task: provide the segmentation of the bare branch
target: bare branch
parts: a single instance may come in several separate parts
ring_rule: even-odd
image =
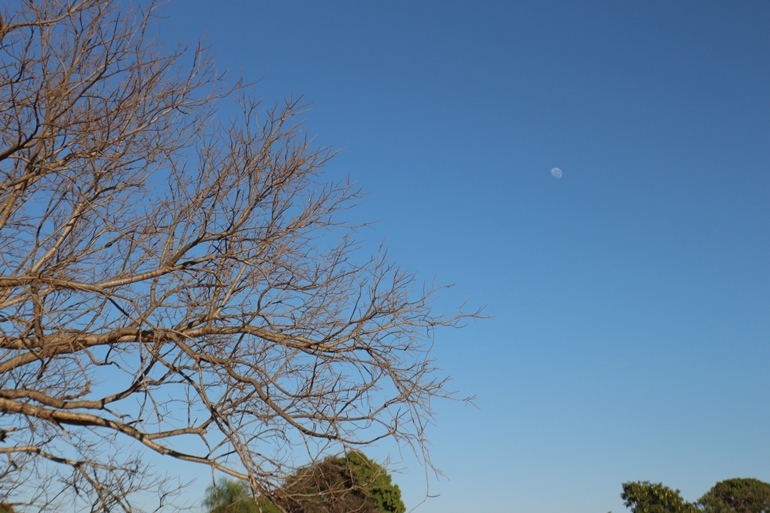
[[[203,49],[197,49],[192,64],[185,69],[181,53],[163,54],[146,35],[154,5],[121,12],[118,3],[101,0],[12,0],[0,9],[0,351],[0,495],[43,511],[72,500],[92,511],[133,510],[132,493],[155,488],[165,502],[162,479],[146,473],[141,450],[203,465],[249,482],[254,492],[269,496],[295,468],[328,452],[390,438],[423,451],[432,398],[448,396],[445,379],[435,374],[430,355],[435,327],[456,326],[466,313],[439,314],[431,304],[433,294],[384,255],[362,256],[354,237],[356,229],[338,215],[355,204],[358,192],[347,183],[329,182],[320,172],[333,153],[310,142],[296,117],[303,105],[291,99],[275,107],[262,106],[239,83],[227,88]],[[241,117],[228,123],[217,121],[217,104],[233,100],[241,107]]]

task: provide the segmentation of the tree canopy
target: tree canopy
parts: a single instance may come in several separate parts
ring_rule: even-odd
[[[753,478],[733,478],[721,481],[709,490],[698,502],[706,513],[770,513],[770,484]]]
[[[203,504],[207,512],[212,513],[282,513],[272,502],[264,498],[254,499],[250,489],[244,481],[222,478],[216,484],[212,485],[207,489]]]
[[[674,490],[660,483],[652,483],[645,481],[640,482],[631,482],[623,483],[623,491],[620,496],[624,501],[626,506],[634,513],[696,513],[697,509],[695,505],[687,502],[681,497],[679,490]]]
[[[720,481],[695,503],[686,502],[681,496],[679,490],[674,490],[660,483],[652,483],[645,481],[623,483],[623,491],[621,495],[627,507],[634,513],[770,513],[770,484],[761,481],[753,478],[735,478]]]
[[[400,487],[392,483],[392,478],[382,466],[369,459],[359,451],[352,451],[341,457],[328,457],[320,462],[301,469],[287,480],[285,486],[291,499],[287,505],[287,510],[293,513],[345,513],[349,512],[372,513],[404,513],[406,509],[401,497]]]
[[[243,482],[225,479],[207,490],[204,505],[209,513],[250,513],[258,511],[260,505],[264,513],[274,513],[281,509],[289,513],[405,513],[406,508],[401,498],[400,488],[395,484],[385,468],[367,457],[359,451],[352,451],[342,456],[331,456],[300,469],[287,479],[283,487],[274,497],[283,508],[279,508],[265,498],[252,499],[249,490]]]
[[[172,484],[149,468],[143,456],[147,451],[206,467],[245,482],[254,494],[269,496],[294,472],[295,449],[321,454],[386,438],[423,447],[432,398],[446,396],[445,377],[435,375],[430,353],[436,326],[456,326],[463,312],[436,312],[431,300],[434,292],[392,262],[384,250],[375,255],[358,252],[357,224],[345,222],[359,194],[346,180],[332,180],[322,172],[332,153],[313,144],[296,116],[303,107],[292,99],[264,107],[240,81],[226,83],[205,50],[169,53],[153,41],[151,23],[155,6],[148,0],[9,0],[0,4],[0,407],[0,496],[45,512],[76,504],[92,511],[135,511],[133,493],[154,491],[163,507]],[[239,106],[239,115],[225,119],[218,108],[224,101]]]

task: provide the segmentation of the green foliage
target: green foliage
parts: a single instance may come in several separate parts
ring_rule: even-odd
[[[283,487],[276,491],[277,503],[282,504],[287,513],[405,513],[406,508],[402,500],[400,488],[392,480],[386,469],[360,452],[352,451],[341,457],[328,457],[319,462],[300,469],[286,481]],[[254,500],[247,485],[240,481],[224,479],[208,489],[203,505],[208,513],[280,513],[279,508],[267,499]]]
[[[770,513],[770,484],[751,478],[734,478],[719,482],[697,502],[706,513]]]
[[[0,513],[15,513],[15,512],[14,508],[10,505],[4,503],[0,503]]]
[[[204,506],[209,513],[281,513],[279,509],[267,499],[261,498],[256,500],[252,497],[250,489],[244,482],[235,480],[226,479],[222,479],[215,485],[208,487],[203,503]]]
[[[356,450],[341,457],[329,457],[320,462],[300,470],[288,480],[284,488],[289,498],[287,510],[293,513],[404,513],[406,508],[402,500],[400,488],[392,482],[391,477],[383,467]]]
[[[644,481],[642,482],[631,482],[623,483],[623,492],[620,497],[625,501],[626,507],[630,509],[634,513],[698,513],[696,505],[685,501],[681,496],[679,490],[674,490],[665,486],[661,483],[652,483]]]

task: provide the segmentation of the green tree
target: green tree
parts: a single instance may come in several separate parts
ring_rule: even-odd
[[[753,478],[734,478],[721,481],[709,490],[698,502],[701,508],[707,513],[770,513],[770,484]]]
[[[320,462],[301,469],[287,481],[284,490],[287,501],[287,510],[293,513],[404,513],[406,508],[402,500],[400,488],[392,482],[392,478],[384,468],[358,451],[352,451],[341,457],[328,457]]]
[[[246,483],[242,481],[223,478],[207,489],[203,504],[206,509],[209,513],[282,513],[272,502],[263,498],[253,499],[250,489]]]
[[[288,513],[405,513],[406,508],[401,497],[400,488],[395,484],[385,468],[358,451],[352,451],[343,456],[331,456],[300,469],[287,479],[285,484],[274,493],[275,498]],[[280,513],[280,508],[265,498],[254,500],[247,485],[241,481],[224,479],[208,489],[203,503],[208,513]]]
[[[629,482],[623,483],[623,490],[621,497],[625,502],[626,507],[630,509],[633,513],[696,513],[698,510],[694,504],[686,502],[681,496],[679,490],[674,490],[660,483],[652,483],[645,481],[639,482]]]

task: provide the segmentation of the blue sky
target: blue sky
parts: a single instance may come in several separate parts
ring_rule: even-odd
[[[159,32],[164,41],[194,44],[201,35],[216,51],[218,66],[257,81],[255,93],[269,103],[302,94],[310,105],[306,127],[319,143],[341,150],[326,170],[331,178],[349,176],[368,193],[354,216],[378,223],[362,234],[373,249],[384,240],[392,257],[427,281],[455,284],[436,306],[447,309],[468,299],[473,306],[484,305],[491,318],[437,334],[437,362],[462,394],[475,395],[477,408],[450,402],[436,404],[437,422],[431,432],[433,460],[449,478],[431,482],[431,498],[416,510],[421,513],[482,511],[603,513],[623,511],[620,483],[630,480],[663,481],[694,501],[720,479],[751,476],[770,482],[770,406],[770,30],[770,3],[763,1],[720,2],[502,1],[343,1],[179,0],[163,6]],[[409,509],[425,494],[423,471],[409,458],[390,452]],[[554,166],[564,170],[560,181],[549,174]],[[372,455],[382,458],[390,449],[379,446]]]

